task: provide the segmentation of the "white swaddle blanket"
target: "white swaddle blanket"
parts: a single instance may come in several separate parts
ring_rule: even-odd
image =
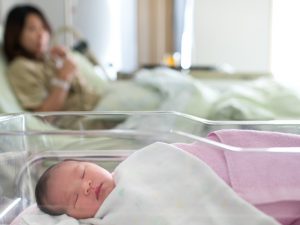
[[[171,145],[162,143],[156,143],[136,152],[118,166],[115,171],[114,175],[116,183],[116,187],[108,197],[98,211],[95,218],[81,221],[84,222],[102,225],[175,225],[209,224],[236,225],[260,224],[269,225],[273,225],[278,224],[275,220],[259,211],[242,199],[213,172],[207,165],[188,153]]]

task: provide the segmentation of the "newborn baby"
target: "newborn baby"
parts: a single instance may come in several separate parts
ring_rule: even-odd
[[[106,198],[115,187],[115,184],[111,173],[96,164],[88,162],[67,160],[59,163],[49,168],[42,176],[39,180],[35,192],[36,200],[41,210],[51,215],[55,215],[66,214],[77,219],[81,219],[93,217]]]
[[[77,219],[82,219],[96,217],[102,219],[118,218],[124,224],[123,218],[134,217],[133,212],[140,217],[140,200],[144,200],[151,210],[158,210],[157,215],[161,215],[157,204],[170,194],[168,201],[174,200],[174,207],[181,206],[175,201],[185,193],[185,185],[189,185],[189,193],[195,194],[201,187],[207,185],[200,174],[202,170],[198,164],[209,166],[218,178],[215,183],[224,183],[224,190],[229,187],[238,195],[260,211],[274,218],[282,224],[287,225],[300,223],[299,214],[300,201],[299,154],[289,153],[245,152],[224,151],[218,148],[199,142],[191,144],[153,144],[152,159],[146,154],[151,146],[139,151],[120,164],[113,174],[99,166],[90,162],[74,161],[70,160],[61,162],[48,169],[41,177],[36,187],[36,201],[41,210],[52,215],[66,214]],[[209,134],[208,139],[218,142],[244,148],[250,147],[287,147],[300,146],[300,137],[296,135],[267,132],[231,130],[222,130]],[[185,212],[194,210],[203,212],[209,202],[205,202],[204,208],[198,209],[195,204],[200,198],[195,197]],[[121,208],[131,211],[123,217],[111,212]],[[136,212],[126,205],[124,199],[128,194],[132,194],[128,198],[132,202],[131,206],[136,207]],[[124,195],[122,188],[123,184],[129,185],[131,189]],[[156,162],[162,160],[162,156],[165,152],[169,153],[165,156],[164,167]],[[182,174],[180,183],[178,181],[178,174],[187,172],[187,168],[193,168],[190,173]],[[171,195],[172,189],[181,191]],[[161,193],[160,198],[155,198],[157,192]],[[135,184],[132,180],[135,175],[137,179]],[[227,209],[229,205],[225,208],[221,208],[220,213]],[[178,161],[169,159],[176,156]],[[146,207],[146,217],[149,211]],[[131,168],[127,172],[124,168]],[[182,193],[179,197],[177,193]],[[104,225],[106,221],[101,221]],[[192,156],[196,156],[196,160]]]

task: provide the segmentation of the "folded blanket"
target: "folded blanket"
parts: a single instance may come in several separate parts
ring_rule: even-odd
[[[286,147],[286,151],[291,147],[300,147],[300,136],[298,135],[264,131],[242,130],[220,130],[209,134],[208,138],[214,141],[233,146],[240,147],[242,152],[234,152],[226,150],[222,148],[201,142],[195,142],[190,144],[182,143],[174,144],[178,147],[192,154],[207,164],[221,178],[229,185],[231,186],[236,193],[260,210],[276,219],[283,225],[300,224],[300,203],[299,199],[300,179],[300,153],[273,153],[267,152],[269,147]],[[265,152],[246,152],[250,148],[265,148]]]
[[[300,224],[300,153],[293,153],[283,152],[279,153],[269,152],[238,152],[224,151],[224,155],[228,166],[228,171],[232,188],[242,197],[262,211],[275,218],[283,224]],[[209,136],[210,139],[229,145],[245,148],[254,148],[285,147],[287,151],[289,147],[300,147],[300,136],[298,135],[264,131],[236,130],[222,130],[211,133]]]
[[[282,200],[287,201],[289,200],[300,201],[300,153],[272,152],[240,152],[224,151],[228,167],[231,183],[235,190],[244,198],[255,204]],[[270,132],[243,130],[220,130],[210,134],[209,138],[222,143],[238,147],[249,148],[294,147],[300,147],[300,136],[298,135]]]
[[[116,225],[120,224],[125,225],[175,224],[185,225],[192,224],[220,224],[224,225],[257,224],[277,224],[273,219],[260,212],[237,195],[204,163],[193,156],[171,145],[160,143],[155,143],[135,153],[117,167],[114,174],[116,183],[116,187],[105,201],[96,214],[96,218],[82,221],[88,223],[111,225]]]

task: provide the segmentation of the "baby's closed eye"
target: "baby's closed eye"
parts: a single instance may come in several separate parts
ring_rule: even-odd
[[[84,167],[82,172],[81,179],[83,179],[85,175],[85,167]]]
[[[75,196],[75,200],[73,204],[73,207],[76,208],[76,206],[78,199],[79,195],[77,193]]]

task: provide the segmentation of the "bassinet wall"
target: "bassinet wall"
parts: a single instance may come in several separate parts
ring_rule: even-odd
[[[56,113],[26,114],[6,115],[0,117],[0,147],[1,151],[0,155],[1,163],[0,175],[1,179],[1,203],[0,222],[5,224],[12,220],[22,209],[34,201],[33,188],[37,178],[45,168],[60,158],[67,157],[74,157],[74,154],[86,159],[92,159],[92,156],[99,153],[104,155],[100,159],[102,164],[107,168],[111,169],[115,167],[116,163],[128,155],[128,151],[134,151],[156,141],[171,142],[174,140],[185,142],[194,139],[185,133],[179,134],[174,131],[169,130],[170,127],[156,127],[154,130],[134,127],[127,127],[126,122],[132,119],[145,118],[149,122],[160,124],[167,120],[174,121],[174,120],[190,122],[195,123],[188,118],[182,117],[176,114],[162,113],[97,113],[93,114],[87,113],[56,114]],[[80,117],[80,123],[77,130],[62,130],[55,127],[51,122],[55,122],[56,118],[66,116]],[[125,121],[122,129],[122,123],[112,129],[101,129],[89,126],[93,121],[98,124]],[[25,167],[28,163],[30,167]]]
[[[8,224],[25,207],[34,202],[33,188],[39,175],[50,165],[64,158],[80,158],[97,162],[112,172],[117,164],[133,152],[157,141],[168,143],[191,143],[195,141],[200,141],[207,145],[212,145],[230,151],[238,151],[242,149],[213,142],[204,138],[209,132],[227,128],[278,131],[300,134],[299,121],[283,122],[223,122],[209,121],[178,113],[164,112],[152,112],[118,113],[64,113],[60,114],[52,113],[21,114],[1,116],[0,121],[1,130],[0,134],[1,164],[0,172],[2,193],[1,202],[0,223]],[[66,130],[59,129],[51,124],[57,117],[76,116],[81,118],[78,129]],[[96,122],[101,125],[100,128],[90,126],[91,122]],[[103,124],[113,122],[114,126],[103,128]],[[251,150],[264,151],[271,149],[247,149]],[[31,121],[37,122],[34,126]],[[288,149],[280,149],[285,151]]]

